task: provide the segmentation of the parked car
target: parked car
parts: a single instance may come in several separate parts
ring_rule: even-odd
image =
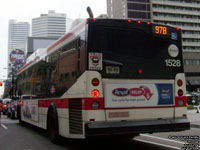
[[[17,118],[18,120],[18,113],[17,115],[18,107],[19,106],[21,101],[24,100],[28,99],[37,98],[37,96],[35,95],[23,95],[19,97],[15,97],[8,106],[8,112],[7,116],[11,118],[12,119],[13,119]]]
[[[199,91],[194,93],[196,97],[195,101],[195,105],[199,105],[200,103],[200,92]]]
[[[2,108],[3,115],[6,115],[8,110],[8,105],[11,101],[12,100],[8,98],[4,98],[6,99],[3,99]]]
[[[187,104],[190,105],[199,105],[200,99],[200,92],[195,92],[193,93],[188,93],[186,94],[187,100]]]

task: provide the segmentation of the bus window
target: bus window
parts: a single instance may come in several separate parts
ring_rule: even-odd
[[[144,31],[140,29],[128,28],[130,29],[125,29],[114,27],[116,28],[110,28],[102,26],[94,26],[92,33],[93,37],[90,41],[91,46],[89,51],[96,52],[101,52],[103,55],[103,60],[104,64],[102,72],[100,71],[103,77],[116,78],[143,78],[150,79],[148,78],[155,79],[173,79],[178,72],[183,72],[183,69],[181,57],[182,57],[181,52],[177,57],[177,61],[178,59],[180,65],[177,67],[166,67],[166,60],[171,59],[168,53],[168,50],[171,44],[175,44],[179,48],[178,41],[173,41],[169,38],[161,38],[153,36],[152,31]],[[138,73],[141,68],[144,72],[141,74]],[[106,70],[115,70],[115,72],[106,72]],[[153,75],[152,72],[156,72]]]

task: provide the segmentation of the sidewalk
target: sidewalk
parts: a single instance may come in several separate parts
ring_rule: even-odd
[[[191,127],[194,128],[200,128],[200,114],[199,112],[198,114],[196,109],[192,110],[188,110],[187,113],[188,119],[190,122]]]

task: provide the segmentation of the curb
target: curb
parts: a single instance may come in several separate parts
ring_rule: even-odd
[[[196,124],[190,124],[190,127],[195,128],[200,128],[200,125]]]

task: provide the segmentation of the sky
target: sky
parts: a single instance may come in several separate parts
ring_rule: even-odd
[[[72,18],[70,19],[83,18],[88,18],[88,15],[86,10],[87,6],[90,6],[93,12],[94,16],[95,17],[96,17],[101,14],[105,14],[107,13],[106,6],[106,0],[4,0],[6,1],[1,1],[0,10],[0,79],[5,79],[7,76],[7,70],[2,68],[8,67],[7,66],[7,60],[8,38],[8,25],[9,19],[14,19],[18,21],[29,22],[30,25],[31,23],[32,18],[35,18],[40,16],[40,14],[47,14],[49,10],[55,10],[56,13],[65,13],[67,17]],[[2,93],[4,87],[0,87],[0,96]]]

